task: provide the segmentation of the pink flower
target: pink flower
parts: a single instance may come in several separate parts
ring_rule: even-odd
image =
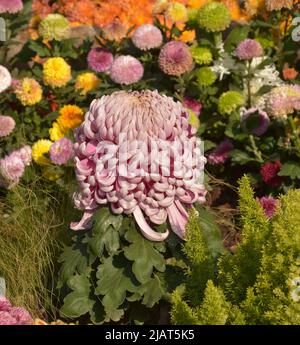
[[[92,215],[94,211],[102,205],[109,204],[113,213],[133,214],[143,234],[152,241],[162,241],[168,236],[168,231],[164,233],[157,233],[151,229],[147,221],[157,224],[163,224],[168,219],[173,231],[182,239],[185,235],[185,226],[188,219],[188,215],[184,205],[190,206],[197,201],[205,202],[206,189],[199,179],[203,171],[206,160],[201,152],[201,140],[194,135],[196,131],[188,122],[188,115],[182,104],[165,95],[161,95],[156,91],[147,90],[140,92],[130,92],[120,91],[93,101],[83,123],[76,131],[75,158],[77,179],[81,190],[75,197],[75,203],[77,207],[85,211],[82,220],[78,223],[71,223],[72,230],[81,230],[91,226]],[[183,151],[183,147],[190,148]]]
[[[29,145],[25,145],[27,146],[24,146],[17,151],[15,153],[19,155],[19,156],[23,162],[25,166],[29,166],[31,164],[32,158],[32,150],[30,146]]]
[[[184,99],[183,105],[188,109],[192,110],[195,114],[195,115],[199,116],[201,112],[202,108],[202,104],[194,99],[188,96],[185,96]]]
[[[223,164],[228,160],[229,156],[229,154],[233,149],[234,148],[232,143],[231,142],[227,137],[225,140],[221,142],[217,148],[211,153],[208,156],[208,162],[213,165],[218,165]]]
[[[4,187],[9,188],[13,187],[14,185],[18,183],[24,172],[25,166],[23,162],[19,156],[13,153],[11,153],[11,154],[7,156],[0,160],[0,185]]]
[[[259,57],[263,55],[263,49],[260,43],[255,40],[251,39],[246,39],[242,41],[241,41],[237,47],[236,52],[237,57],[241,60],[249,60],[253,58]]]
[[[281,168],[281,162],[279,160],[272,162],[268,162],[263,165],[260,171],[260,173],[264,182],[271,187],[276,188],[280,187],[284,180],[284,178],[283,177],[278,175],[279,172]]]
[[[73,154],[73,145],[72,141],[66,138],[63,138],[59,140],[54,142],[51,147],[49,152],[51,160],[54,164],[61,165],[65,164],[72,158]]]
[[[12,316],[11,316],[9,312],[5,311],[0,311],[0,325],[16,325],[17,323],[16,324],[16,319]]]
[[[248,132],[257,136],[260,136],[264,134],[267,130],[269,126],[270,120],[266,112],[263,111],[257,108],[250,108],[243,113],[241,120],[242,124],[242,128],[247,132]]]
[[[265,196],[258,199],[258,200],[262,207],[263,207],[265,214],[268,218],[272,218],[275,213],[278,202],[277,199],[274,198],[270,196]]]
[[[129,85],[138,82],[143,77],[144,71],[143,66],[140,61],[135,58],[131,56],[127,55],[128,56],[120,56],[114,60],[111,68],[110,77],[115,83]]]
[[[0,66],[0,93],[1,93],[10,87],[12,82],[12,78],[10,73],[7,68],[1,65]]]
[[[87,59],[88,63],[88,64],[91,69],[97,72],[108,72],[110,69],[113,62],[113,57],[112,53],[108,50],[103,48],[94,48],[89,51]]]
[[[13,117],[0,115],[0,138],[3,137],[5,137],[11,134],[14,129],[16,124],[14,119],[12,118]]]
[[[0,311],[9,311],[11,308],[11,304],[9,300],[3,296],[0,296]]]
[[[10,311],[9,312],[11,316],[15,318],[17,326],[18,325],[26,325],[31,324],[32,320],[31,316],[30,315],[24,308],[18,307],[12,307]]]
[[[162,43],[163,39],[161,31],[158,28],[151,24],[144,24],[139,27],[134,33],[132,37],[132,41],[134,45],[138,48],[142,50],[148,50],[159,47]]]
[[[0,3],[0,13],[6,13],[4,12],[12,13],[16,13],[22,10],[23,9],[23,5],[22,0],[1,0]]]
[[[192,56],[188,47],[185,43],[178,41],[172,41],[165,44],[162,48],[159,55],[159,66],[163,72],[169,75],[175,76],[179,76],[187,72],[192,69],[193,63]]]

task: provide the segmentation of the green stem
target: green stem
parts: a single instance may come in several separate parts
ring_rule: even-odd
[[[251,108],[252,104],[251,87],[251,63],[249,62],[248,61],[247,72],[246,80],[247,84],[248,101],[248,107]]]
[[[255,139],[253,135],[251,135],[250,134],[249,139],[251,146],[253,152],[255,156],[260,163],[264,162],[263,161],[262,155],[256,144]]]

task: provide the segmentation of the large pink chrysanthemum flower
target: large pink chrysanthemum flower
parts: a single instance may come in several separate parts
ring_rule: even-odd
[[[25,166],[21,158],[13,152],[9,155],[0,160],[0,186],[7,188],[11,188],[12,187],[16,184],[18,183],[24,172],[25,168]]]
[[[6,116],[0,115],[0,138],[3,137],[5,137],[11,134],[15,127],[15,123],[16,124],[13,118],[9,116]]]
[[[88,54],[87,59],[89,67],[93,70],[97,72],[108,72],[110,69],[113,62],[113,57],[112,53],[108,50],[104,48],[92,48]]]
[[[129,92],[120,91],[93,101],[83,123],[77,130],[76,135],[75,154],[76,172],[81,191],[75,198],[75,203],[78,208],[85,210],[85,214],[80,222],[71,224],[72,230],[80,230],[90,226],[92,215],[95,209],[104,204],[109,204],[113,213],[133,214],[143,234],[149,239],[155,241],[165,240],[169,233],[158,233],[151,229],[147,220],[155,224],[163,224],[168,218],[173,231],[180,237],[184,238],[188,214],[183,205],[191,205],[197,201],[204,202],[206,191],[201,179],[206,160],[201,151],[201,140],[194,135],[196,131],[188,122],[188,114],[182,104],[165,95],[161,95],[156,91]]]
[[[160,29],[151,24],[144,24],[139,27],[134,33],[132,37],[132,41],[135,46],[141,50],[149,50],[154,48],[158,48],[162,43],[163,41],[163,37],[161,32]]]
[[[162,71],[167,74],[173,76],[179,76],[187,72],[192,69],[193,63],[193,59],[190,51],[188,46],[184,43],[179,41],[170,41],[163,46],[160,52],[159,57],[159,65]]]
[[[16,13],[22,10],[23,8],[23,4],[22,0],[0,0],[0,13],[6,13],[4,12],[12,13]]]
[[[140,61],[134,57],[129,55],[122,55],[115,59],[112,65],[110,73],[110,77],[114,82],[119,84],[130,85],[135,83],[142,79],[144,72],[144,68]]]
[[[32,324],[32,318],[28,312],[23,308],[19,307],[13,307],[8,299],[2,296],[0,298],[0,325],[28,325]]]

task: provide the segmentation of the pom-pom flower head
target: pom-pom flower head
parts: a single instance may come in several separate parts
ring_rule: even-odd
[[[209,32],[217,32],[222,31],[228,28],[230,24],[231,20],[231,15],[229,10],[227,6],[221,3],[215,2],[210,2],[205,5],[199,10],[198,15],[198,21],[200,25],[204,29]]]
[[[93,101],[83,123],[76,132],[75,154],[76,172],[81,191],[75,198],[75,205],[85,211],[83,218],[80,222],[71,224],[71,229],[80,230],[89,226],[94,210],[104,204],[109,204],[113,213],[133,214],[144,235],[149,239],[155,241],[165,240],[169,233],[157,233],[151,229],[145,218],[155,224],[163,224],[168,218],[173,231],[183,239],[185,232],[185,226],[189,217],[183,205],[191,205],[198,200],[203,202],[206,191],[202,181],[202,177],[205,161],[201,147],[201,140],[194,135],[196,131],[188,122],[188,114],[182,105],[171,98],[154,91],[130,92],[120,91]]]
[[[213,61],[213,57],[211,52],[209,48],[203,47],[194,46],[190,48],[191,53],[193,58],[196,63],[201,65],[204,64],[209,64]]]
[[[13,152],[6,156],[2,159],[0,161],[0,186],[9,189],[15,186],[19,181],[23,174],[25,169],[25,165],[18,151],[13,151]]]
[[[191,70],[193,66],[193,59],[188,47],[185,43],[177,41],[170,41],[163,46],[160,52],[159,57],[159,65],[162,71],[167,74],[173,76],[179,76]]]
[[[50,164],[50,160],[45,156],[47,155],[51,147],[52,143],[50,140],[42,139],[41,139],[34,143],[34,144],[32,147],[32,157],[35,162],[40,165],[48,165]]]
[[[15,89],[15,93],[17,97],[24,107],[25,106],[31,106],[36,104],[40,102],[42,98],[42,89],[40,85],[35,79],[31,78],[24,78]]]
[[[292,114],[296,110],[300,110],[300,87],[292,85],[284,85],[273,88],[266,96],[265,99],[266,110],[270,117],[279,118],[287,118],[287,115]]]
[[[56,141],[60,139],[61,139],[66,136],[68,129],[66,129],[61,126],[56,122],[54,122],[49,130],[49,133],[51,141]]]
[[[65,164],[72,158],[73,154],[73,145],[72,141],[66,138],[63,138],[53,143],[50,149],[50,150],[49,154],[52,162],[57,165],[61,165]]]
[[[183,4],[176,2],[175,3],[171,3],[168,7],[166,11],[166,17],[171,21],[175,23],[178,22],[185,22],[188,20],[188,16],[187,9]]]
[[[60,116],[57,118],[57,122],[60,127],[65,130],[77,128],[82,122],[83,118],[83,113],[82,109],[75,105],[65,105],[59,112]]]
[[[11,86],[12,82],[12,79],[10,73],[7,69],[7,68],[1,65],[0,66],[0,93],[4,91]]]
[[[39,26],[39,33],[44,39],[55,40],[59,41],[65,39],[69,38],[71,32],[69,23],[68,21],[63,15],[54,13],[56,14],[51,13],[46,16],[41,22]]]
[[[242,128],[243,128],[245,132],[253,134],[257,136],[261,136],[262,135],[267,131],[270,121],[268,116],[267,113],[257,108],[253,108],[246,110],[243,114],[241,120],[242,124]]]
[[[15,122],[13,118],[9,116],[6,116],[0,115],[0,138],[5,137],[11,134],[15,127]]]
[[[134,33],[132,37],[132,41],[133,43],[138,49],[143,50],[149,50],[155,48],[157,48],[161,46],[163,39],[161,31],[158,28],[151,24],[144,24],[139,27]]]
[[[134,56],[126,55],[127,56],[122,55],[115,59],[112,65],[111,69],[110,76],[113,81],[118,84],[130,85],[135,83],[142,79],[144,72],[143,66],[140,61],[133,57]]]
[[[100,84],[100,80],[95,74],[90,72],[85,72],[87,73],[83,73],[77,76],[75,85],[75,89],[80,90],[82,95],[84,95],[88,93],[90,91],[97,89]]]
[[[228,114],[230,114],[238,108],[244,105],[245,100],[243,95],[239,92],[235,91],[228,91],[224,93],[220,97],[219,101],[218,106],[219,113],[223,115]]]
[[[71,79],[72,78],[71,73],[71,68],[63,58],[59,57],[55,57],[53,58],[49,58],[44,64],[43,69],[43,73],[44,83],[52,87],[62,87],[66,85]]]
[[[213,84],[217,80],[217,76],[213,70],[209,67],[202,67],[198,69],[196,73],[198,84],[204,86],[209,86]]]
[[[88,63],[88,64],[91,69],[96,72],[108,72],[110,69],[112,65],[113,61],[113,57],[112,53],[108,50],[104,48],[94,48],[89,51],[87,59]]]
[[[263,55],[263,49],[260,43],[255,40],[251,39],[246,39],[242,41],[241,41],[237,47],[236,52],[237,57],[241,60],[249,60]]]
[[[283,182],[283,177],[279,176],[278,174],[281,168],[281,162],[277,160],[278,161],[272,162],[268,162],[263,165],[260,172],[263,180],[267,185],[274,188],[278,188]]]
[[[23,4],[22,0],[1,0],[0,3],[0,13],[12,13],[10,14],[16,13],[23,10]]]

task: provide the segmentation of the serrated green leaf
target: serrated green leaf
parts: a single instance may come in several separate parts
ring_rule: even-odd
[[[155,248],[155,244],[149,241],[142,236],[136,229],[132,228],[127,231],[125,235],[126,240],[131,243],[128,247],[125,247],[124,252],[125,257],[129,260],[134,261],[132,266],[132,270],[136,278],[139,282],[143,284],[147,282],[150,278],[153,272],[154,268],[161,272],[165,272],[165,261],[163,255]]]
[[[110,314],[114,311],[118,309],[121,304],[125,301],[127,291],[132,293],[136,291],[137,287],[134,283],[128,272],[128,268],[126,266],[126,261],[119,257],[107,257],[103,262],[103,264],[99,265],[96,276],[98,280],[97,281],[97,286],[95,290],[95,294],[103,295],[102,303],[104,307],[107,314]]]
[[[104,247],[107,251],[111,255],[117,252],[120,246],[119,234],[118,230],[121,228],[122,224],[123,217],[120,215],[113,215],[108,208],[101,208],[94,216],[93,237],[89,242],[89,246],[91,250],[96,256],[101,257],[103,253]]]
[[[154,278],[149,279],[147,282],[140,287],[139,292],[143,297],[142,304],[146,305],[148,308],[152,308],[155,304],[159,302],[159,301],[165,293],[162,282],[161,281],[157,275],[154,275]]]
[[[78,273],[83,273],[86,269],[88,262],[87,256],[83,254],[81,247],[72,246],[66,247],[65,248],[58,261],[63,264],[60,270],[59,275],[58,288],[62,287],[63,284],[72,276],[77,272]]]
[[[283,164],[279,173],[277,174],[280,176],[288,176],[292,179],[300,179],[300,167],[299,163],[292,162],[288,162],[284,164]]]
[[[64,304],[60,311],[61,315],[72,318],[78,317],[87,313],[92,309],[94,302],[89,297],[91,286],[88,276],[85,274],[80,275],[76,275],[68,280],[68,285],[73,291],[67,295],[64,299]]]

